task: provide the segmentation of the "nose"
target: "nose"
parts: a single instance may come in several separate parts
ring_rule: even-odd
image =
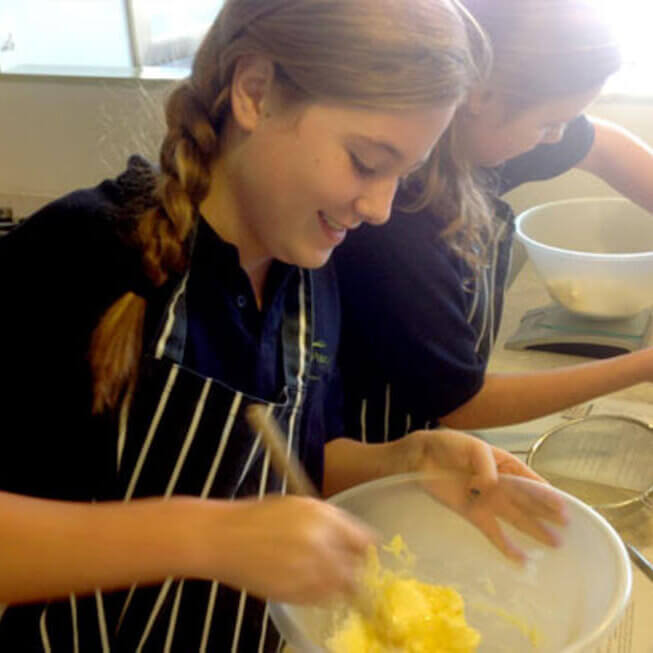
[[[390,217],[392,204],[396,191],[398,183],[398,178],[379,180],[369,184],[361,195],[356,199],[354,207],[356,214],[365,221],[373,225],[383,225]]]

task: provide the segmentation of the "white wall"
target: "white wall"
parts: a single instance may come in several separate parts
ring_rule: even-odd
[[[171,83],[128,80],[18,77],[0,76],[0,202],[11,201],[17,215],[24,215],[46,201],[74,189],[90,185],[121,170],[128,155],[137,151],[154,158],[163,132],[162,103]],[[574,171],[546,183],[528,184],[510,194],[509,198],[517,211],[539,202],[573,196],[609,193],[609,188],[585,174]],[[603,99],[593,107],[592,113],[619,122],[653,145],[653,101],[622,101]]]
[[[128,155],[137,151],[155,159],[163,130],[162,104],[171,84],[162,82],[107,79],[45,78],[0,76],[0,202],[11,202],[17,217],[30,212],[48,200],[75,189],[91,185],[120,171]]]

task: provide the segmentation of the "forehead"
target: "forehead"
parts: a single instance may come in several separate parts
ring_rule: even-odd
[[[324,104],[316,104],[309,108],[304,116],[313,128],[323,133],[340,138],[351,144],[357,144],[393,158],[402,159],[408,156],[414,156],[416,150],[423,148],[429,149],[439,137],[451,119],[456,106],[453,100],[450,104],[401,110],[378,110],[355,108]]]

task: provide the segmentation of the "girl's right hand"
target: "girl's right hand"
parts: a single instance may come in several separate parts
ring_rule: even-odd
[[[333,597],[355,591],[356,576],[369,546],[375,543],[375,534],[370,529],[342,510],[321,500],[295,496],[268,496],[261,500],[243,499],[215,507],[222,513],[211,518],[210,502],[201,542],[195,541],[193,546],[200,566],[200,576],[214,578],[235,588],[245,588],[251,594],[281,602],[300,603],[317,603]]]

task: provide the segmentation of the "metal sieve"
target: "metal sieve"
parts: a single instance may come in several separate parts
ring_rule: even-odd
[[[529,466],[555,486],[577,497],[604,515],[621,534],[635,562],[653,579],[653,566],[645,560],[630,540],[638,540],[637,544],[650,545],[653,541],[653,471],[653,426],[634,418],[616,415],[590,415],[558,426],[543,434],[529,449],[527,459]]]

